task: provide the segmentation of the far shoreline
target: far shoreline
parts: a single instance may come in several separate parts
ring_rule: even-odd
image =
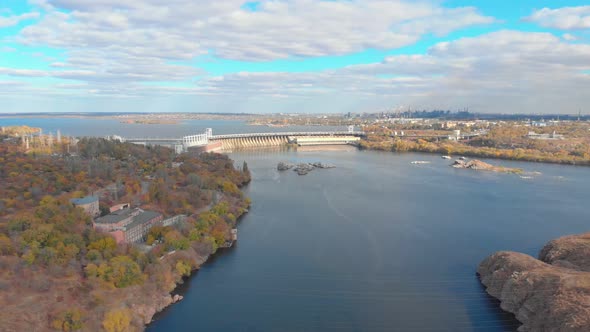
[[[484,154],[472,153],[465,153],[463,154],[453,154],[449,155],[453,158],[468,157],[471,159],[477,158],[493,160],[502,160],[516,162],[521,162],[539,164],[549,164],[571,166],[586,167],[590,167],[590,161],[583,163],[578,163],[566,161],[538,160],[523,159],[505,158],[501,156],[489,156]],[[375,151],[379,151],[387,153],[397,153],[401,154],[410,153],[417,153],[431,155],[437,155],[442,156],[447,154],[437,151],[436,152],[426,151],[393,151],[389,150],[368,148],[360,146],[358,146],[358,150]]]

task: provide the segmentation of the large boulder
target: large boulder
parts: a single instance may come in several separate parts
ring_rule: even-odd
[[[588,234],[577,236],[570,236],[551,241],[541,251],[539,260],[525,254],[513,252],[498,252],[483,260],[479,266],[477,272],[488,293],[501,301],[502,309],[515,314],[516,318],[523,324],[518,331],[590,331],[590,272],[586,272],[590,264],[590,257],[587,253],[588,248],[583,244],[590,240]]]

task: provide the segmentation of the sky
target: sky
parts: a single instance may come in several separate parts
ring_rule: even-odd
[[[33,112],[161,112],[312,113],[375,112],[414,109],[467,109],[478,113],[590,114],[590,2],[573,0],[412,0],[267,0],[255,1],[233,0],[0,0],[0,113]]]

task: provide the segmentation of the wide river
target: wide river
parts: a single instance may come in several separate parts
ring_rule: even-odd
[[[237,164],[247,161],[254,179],[244,191],[253,201],[251,211],[240,221],[238,244],[219,253],[177,290],[186,298],[158,315],[147,331],[513,331],[519,326],[512,316],[501,311],[497,302],[486,294],[475,274],[477,263],[497,250],[513,250],[535,255],[547,241],[559,236],[589,231],[588,189],[590,185],[590,168],[492,160],[488,162],[539,172],[526,179],[517,175],[454,169],[438,155],[409,153],[399,154],[341,148],[333,149],[288,151],[268,150],[230,153]],[[318,161],[334,164],[337,168],[315,170],[303,177],[291,171],[279,172],[275,167],[280,160],[294,163]],[[231,132],[234,126],[241,132],[260,131],[237,122],[218,122],[219,132]],[[108,127],[90,126],[94,135],[121,134]],[[20,124],[43,126],[43,121],[31,123],[22,118]],[[160,125],[144,125],[156,134]],[[415,160],[424,160],[432,163],[421,165],[410,164]],[[77,119],[81,126],[90,120]],[[199,129],[213,124],[201,123]]]

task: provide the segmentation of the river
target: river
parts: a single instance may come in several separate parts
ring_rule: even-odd
[[[221,251],[177,290],[186,298],[158,315],[148,331],[433,331],[514,331],[519,325],[512,315],[502,312],[497,301],[487,295],[475,275],[477,263],[497,250],[513,250],[535,255],[548,240],[564,235],[588,231],[587,189],[590,185],[590,168],[493,160],[493,164],[540,172],[529,179],[516,175],[450,168],[449,161],[434,155],[413,153],[399,154],[342,148],[343,149],[264,150],[230,153],[237,165],[246,160],[254,178],[244,191],[253,201],[252,208],[239,223],[239,240],[233,248]],[[279,161],[296,162],[319,161],[336,165],[335,169],[319,169],[301,177],[291,171],[279,172],[275,168]],[[232,122],[227,125],[242,127],[241,132],[253,131],[242,124]],[[413,165],[413,160],[429,160],[431,164]],[[145,125],[155,132],[160,125]],[[112,134],[107,127],[99,135]]]
[[[498,302],[487,295],[475,275],[476,266],[485,257],[497,250],[515,250],[535,255],[545,242],[561,235],[588,231],[587,189],[590,184],[589,170],[585,168],[540,164],[490,161],[541,173],[532,179],[524,179],[517,175],[482,172],[450,168],[449,162],[435,155],[415,154],[397,154],[348,149],[341,151],[260,151],[233,153],[231,157],[238,162],[246,159],[254,179],[245,191],[253,200],[252,210],[240,222],[238,245],[215,258],[191,278],[189,285],[181,290],[186,299],[160,315],[147,331],[195,330],[214,331],[415,331],[506,331],[515,330],[519,324],[511,316],[499,310]],[[298,162],[320,161],[337,165],[335,169],[316,170],[305,176],[298,176],[293,171],[277,172],[276,165],[279,161]],[[411,165],[412,160],[427,160],[432,164]]]

